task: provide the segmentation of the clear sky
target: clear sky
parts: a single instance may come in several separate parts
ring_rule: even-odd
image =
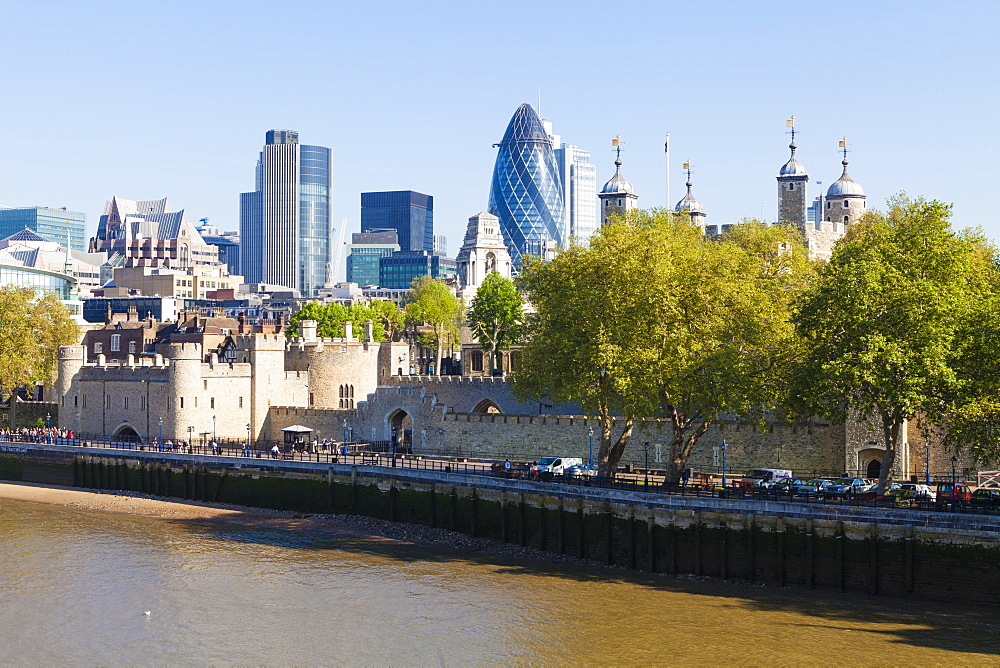
[[[694,162],[694,191],[708,212],[708,224],[726,224],[747,217],[776,218],[776,175],[788,156],[785,119],[794,114],[801,123],[797,155],[823,190],[840,175],[839,138],[848,136],[850,173],[865,189],[871,209],[899,191],[954,203],[956,226],[979,226],[1000,242],[994,187],[999,142],[1000,1],[822,2],[390,2],[50,1],[1,1],[0,206],[64,206],[87,213],[89,233],[112,194],[135,200],[169,197],[172,207],[226,229],[238,229],[238,193],[252,190],[254,165],[268,128],[297,129],[303,143],[330,146],[334,152],[334,223],[347,219],[346,234],[359,230],[361,191],[414,189],[435,196],[435,232],[447,235],[449,256],[458,252],[468,217],[486,208],[495,148],[518,104],[541,100],[541,114],[567,142],[589,149],[598,167],[598,188],[614,174],[611,138],[624,139],[623,174],[635,185],[641,207],[662,206],[665,200],[664,134],[671,133],[671,203],[683,197],[682,161]]]

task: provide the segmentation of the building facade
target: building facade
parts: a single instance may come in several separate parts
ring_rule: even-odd
[[[559,171],[563,189],[564,215],[558,241],[562,248],[573,242],[586,245],[597,228],[597,214],[596,165],[590,161],[590,151],[566,143],[562,143],[553,151]]]
[[[513,269],[512,261],[504,243],[498,217],[482,212],[474,216],[470,217],[463,245],[456,259],[457,276],[462,300],[467,304],[471,302],[486,276],[495,271],[505,278],[511,278]]]
[[[80,212],[70,211],[65,208],[35,207],[23,207],[21,208],[0,208],[0,238],[7,237],[16,233],[23,229],[29,229],[47,239],[58,243],[69,249],[81,252],[86,251],[86,238],[85,233],[86,215]]]
[[[361,232],[392,229],[397,232],[397,242],[401,251],[424,251],[435,252],[435,239],[433,229],[433,196],[411,191],[388,191],[361,193]]]
[[[380,274],[378,284],[381,289],[396,290],[410,288],[413,280],[425,276],[430,276],[435,279],[454,280],[457,270],[455,260],[450,259],[427,251],[399,251],[380,259]]]
[[[500,143],[491,183],[488,212],[498,217],[506,245],[515,267],[520,267],[524,255],[546,256],[558,246],[565,213],[562,182],[550,137],[537,113],[529,104],[522,104],[515,112]]]
[[[378,286],[380,278],[380,260],[401,249],[399,244],[396,229],[382,230],[374,229],[368,232],[353,233],[346,262],[346,281],[361,286]]]
[[[286,286],[297,290],[304,295],[311,296],[327,285],[331,268],[331,197],[332,151],[325,147],[300,144],[297,131],[271,130],[266,133],[266,140],[257,162],[254,192],[240,194],[240,265],[248,282]]]

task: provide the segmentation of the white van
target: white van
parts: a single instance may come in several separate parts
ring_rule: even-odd
[[[543,457],[533,466],[529,469],[530,477],[534,479],[545,476],[558,475],[563,474],[565,470],[571,466],[583,464],[582,458],[566,457]]]

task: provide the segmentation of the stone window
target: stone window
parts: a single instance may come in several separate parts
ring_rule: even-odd
[[[482,351],[473,351],[471,361],[472,367],[472,371],[481,372],[483,371],[484,357]]]
[[[180,404],[180,408],[184,409],[184,399],[185,398],[181,397],[179,399]]]
[[[844,216],[843,221],[846,225],[850,221],[849,216]]]
[[[216,398],[212,397],[210,399],[210,408],[213,409],[215,408],[215,399]]]
[[[843,208],[849,208],[849,202],[846,200],[844,200],[843,203]]]
[[[94,353],[97,354],[102,354],[103,352],[103,343],[101,342],[95,342],[94,345]]]
[[[243,408],[243,398],[241,395],[239,398],[238,406],[239,408]]]
[[[129,344],[129,348],[128,352],[131,354],[135,354],[137,351],[137,343],[134,341],[130,341]]]
[[[120,346],[121,336],[120,334],[114,334],[111,336],[110,347],[111,352],[120,352],[121,348]]]
[[[123,398],[123,408],[128,408],[128,397],[126,396],[124,397]]]
[[[788,186],[789,184],[788,190],[793,192],[795,184],[794,183],[789,183]]]

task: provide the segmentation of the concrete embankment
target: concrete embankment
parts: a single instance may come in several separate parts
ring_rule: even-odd
[[[0,479],[142,493],[308,513],[347,513],[452,530],[481,537],[651,572],[684,573],[796,587],[819,588],[1000,606],[1000,517],[903,510],[656,495],[596,488],[576,487],[419,470],[158,453],[28,445],[0,452]]]

